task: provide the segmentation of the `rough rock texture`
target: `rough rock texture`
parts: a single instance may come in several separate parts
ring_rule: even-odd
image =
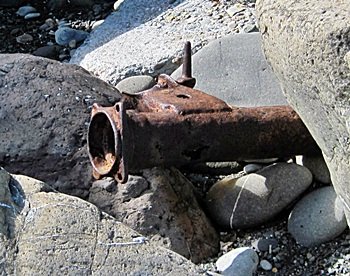
[[[44,181],[61,191],[84,197],[91,183],[91,170],[86,149],[86,135],[92,103],[97,102],[103,105],[110,105],[119,98],[118,91],[100,80],[92,76],[83,69],[77,66],[64,64],[47,59],[23,54],[9,54],[0,56],[0,160],[0,165],[12,173],[21,173]]]
[[[350,67],[347,61],[350,50],[350,7],[348,1],[342,0],[334,2],[325,0],[300,1],[294,0],[258,0],[257,9],[262,34],[265,53],[277,76],[280,80],[289,102],[299,114],[323,152],[325,160],[330,171],[332,182],[337,193],[345,205],[348,222],[350,222],[350,89]]]
[[[122,222],[144,235],[150,238],[152,242],[166,247],[196,262],[202,261],[218,253],[219,247],[219,242],[218,235],[205,215],[198,205],[193,193],[192,185],[177,169],[165,169],[156,168],[143,171],[143,177],[137,176],[131,176],[129,181],[123,185],[117,185],[108,181],[108,179],[94,183],[90,191],[89,201],[93,203]]]
[[[196,79],[196,84],[195,88],[217,97],[227,102],[236,106],[264,106],[283,105],[287,103],[276,77],[269,67],[262,52],[261,43],[261,37],[260,33],[253,33],[249,34],[233,34],[214,41],[210,43],[197,52],[193,57],[193,75]],[[175,79],[181,75],[182,65],[171,75]]]
[[[47,185],[37,180],[24,176],[11,176],[4,170],[0,169],[0,229],[7,229],[0,232],[0,275],[113,275],[121,273],[125,275],[184,275],[188,273],[192,275],[199,275],[200,271],[191,263],[181,256],[164,248],[156,246],[153,242],[146,241],[137,233],[101,211],[93,205],[80,199],[55,192]]]
[[[244,228],[256,226],[265,222],[271,219],[279,213],[309,187],[312,182],[312,174],[307,168],[291,163],[277,163],[266,167],[258,172],[237,178],[228,177],[218,182],[212,186],[207,195],[207,207],[212,219],[224,228]]]
[[[324,187],[314,191],[309,194],[296,204],[289,217],[288,222],[288,230],[300,245],[311,247],[331,240],[341,234],[347,227],[346,218],[345,218],[343,206],[333,188],[334,187]]]

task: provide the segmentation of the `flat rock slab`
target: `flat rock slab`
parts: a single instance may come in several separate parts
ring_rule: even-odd
[[[107,179],[96,181],[90,189],[89,201],[133,229],[150,238],[152,242],[161,245],[186,257],[197,263],[207,259],[215,255],[219,252],[219,236],[209,220],[201,209],[195,197],[192,185],[179,171],[173,168],[169,169],[154,168],[143,171],[142,176],[131,176],[127,183],[120,185],[111,182]]]
[[[0,232],[0,258],[2,262],[0,268],[0,275],[52,275],[58,273],[64,275],[111,275],[121,273],[127,275],[189,275],[200,275],[199,269],[193,264],[181,256],[164,248],[155,245],[151,242],[147,241],[139,234],[101,211],[93,205],[80,199],[55,192],[47,185],[37,180],[24,176],[15,175],[11,176],[5,170],[0,169],[0,197],[2,205],[9,207],[0,209],[0,229],[7,229],[6,233]],[[1,220],[2,215],[6,217],[5,221]]]
[[[155,76],[161,73],[171,74],[180,64],[184,44],[187,40],[192,42],[193,50],[196,51],[209,41],[233,32],[229,25],[232,20],[228,15],[220,20],[213,17],[212,11],[215,3],[209,0],[189,0],[172,2],[163,0],[149,1],[138,0],[136,1],[125,1],[119,6],[118,10],[109,16],[102,25],[95,30],[82,46],[76,50],[70,62],[80,65],[107,82],[116,85],[121,79],[133,75],[145,74]]]
[[[263,106],[286,105],[287,101],[283,94],[277,79],[267,63],[262,51],[261,38],[260,33],[251,33],[249,34],[242,34],[230,35],[212,42],[196,53],[193,57],[192,62],[193,68],[192,73],[196,80],[196,84],[195,88],[217,97],[232,105],[249,107],[256,106]],[[181,75],[182,65],[171,75],[175,79]]]
[[[45,181],[61,191],[84,197],[91,183],[91,171],[86,148],[86,136],[92,104],[97,102],[103,105],[110,106],[120,98],[118,90],[108,85],[104,82],[92,76],[80,66],[59,63],[48,59],[21,54],[8,54],[0,56],[0,160],[0,165],[12,173],[21,173]]]

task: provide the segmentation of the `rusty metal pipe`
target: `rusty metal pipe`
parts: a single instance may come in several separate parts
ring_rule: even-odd
[[[318,146],[295,111],[290,106],[283,106],[248,108],[231,107],[221,100],[197,90],[180,85],[168,76],[162,75],[159,80],[159,84],[151,89],[138,94],[134,96],[124,95],[123,100],[112,107],[102,107],[94,104],[88,135],[88,150],[90,159],[94,169],[94,176],[98,178],[105,175],[112,175],[120,182],[125,182],[129,171],[158,166],[180,166],[195,162],[226,161],[274,157],[284,157],[302,154],[312,155],[320,153]]]

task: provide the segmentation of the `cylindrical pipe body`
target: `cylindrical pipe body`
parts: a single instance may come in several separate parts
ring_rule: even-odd
[[[127,110],[128,140],[128,161],[129,170],[134,170],[162,165],[169,166],[173,165],[179,166],[193,162],[220,161],[227,161],[275,157],[286,157],[301,154],[310,155],[320,153],[317,145],[301,120],[294,110],[288,106],[276,106],[272,107],[246,108],[235,108],[230,112],[198,113],[200,114],[180,115],[166,112],[158,113],[136,112],[132,110]]]

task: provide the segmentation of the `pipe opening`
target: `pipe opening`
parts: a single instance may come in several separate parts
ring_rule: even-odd
[[[117,129],[116,131],[115,125],[112,120],[107,114],[101,112],[94,115],[91,121],[88,132],[88,151],[90,160],[94,168],[99,174],[104,175],[110,173],[114,165],[118,160],[116,149],[118,145],[116,145]]]

